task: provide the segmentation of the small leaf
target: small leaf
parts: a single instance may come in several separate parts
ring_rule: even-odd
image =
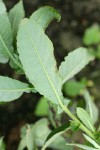
[[[87,90],[85,90],[83,95],[86,102],[86,107],[87,113],[88,111],[93,121],[93,123],[96,123],[98,120],[99,115],[98,117],[99,113],[98,109],[93,101],[91,96]]]
[[[41,119],[35,123],[36,124],[31,125],[32,132],[35,137],[36,145],[39,147],[43,146],[48,136],[50,138],[52,136],[51,134],[53,133],[53,136],[55,131],[52,132],[50,128],[49,127],[49,121],[45,118],[43,118]],[[54,149],[61,150],[65,150],[66,148],[66,143],[65,139],[60,135],[57,139],[58,140],[56,140],[49,145],[49,147]],[[24,126],[21,130],[21,138],[23,139],[25,137],[26,129]],[[61,132],[60,131],[65,129],[69,126],[65,125],[60,127],[58,127],[60,128],[56,130],[57,133],[57,131]],[[67,146],[68,150],[73,150],[71,146],[68,146],[68,148]],[[17,149],[20,150],[24,150],[22,149]],[[25,145],[24,149],[26,147]],[[25,144],[24,141],[23,143]]]
[[[74,97],[81,93],[81,91],[83,91],[85,87],[85,84],[74,80],[71,80],[65,83],[63,89],[65,95],[66,93],[66,95]]]
[[[85,134],[83,134],[84,136],[95,148],[100,149],[100,147],[95,141]]]
[[[77,115],[79,118],[87,127],[88,128],[92,131],[95,132],[94,126],[93,125],[93,121],[89,115],[86,111],[87,110],[85,110],[82,108],[78,107],[77,110]]]
[[[38,10],[34,12],[30,18],[31,19],[35,21],[42,26],[44,30],[45,30],[53,19],[57,19],[55,20],[60,21],[61,17],[59,13],[57,12],[58,11],[53,8],[49,6],[44,6],[46,7],[42,7],[38,9]]]
[[[29,80],[34,86],[37,91],[39,91],[39,93],[54,103],[59,104],[60,101],[63,101],[63,98],[61,90],[62,85],[62,81],[60,77],[59,73],[56,66],[56,63],[53,52],[53,47],[52,43],[49,39],[45,34],[41,26],[37,23],[32,20],[24,19],[20,25],[17,39],[18,43],[18,50],[20,58],[21,61],[26,75],[29,79]],[[24,56],[27,56],[27,60],[26,62],[26,57]],[[32,69],[33,68],[35,69]]]
[[[6,102],[14,100],[19,98],[23,93],[24,92],[30,92],[31,89],[28,87],[28,84],[24,83],[21,82],[7,77],[0,76],[0,102]]]
[[[46,98],[42,97],[39,101],[36,107],[35,111],[35,115],[38,116],[47,116],[48,114],[49,109],[48,105],[47,100]]]
[[[86,48],[81,48],[83,47],[79,48],[74,51],[69,53],[68,56],[65,57],[65,61],[61,63],[60,68],[59,66],[59,71],[63,80],[63,84],[64,83],[68,80],[74,76],[84,68],[89,62],[89,61],[93,60],[93,56],[90,54],[88,52]]]
[[[61,135],[66,131],[70,130],[68,129],[70,128],[65,129],[67,130],[61,131],[55,134],[47,141],[46,142],[44,145],[41,150],[44,150],[53,142]]]
[[[34,135],[30,126],[28,124],[27,128],[28,127],[26,131],[26,146],[28,149],[29,150],[35,150],[36,148]]]
[[[20,22],[24,17],[25,15],[23,4],[23,1],[21,0],[10,10],[9,15],[9,17],[11,25],[12,30],[13,32],[13,36],[15,40],[17,33]]]
[[[26,136],[24,136],[20,141],[18,148],[18,150],[24,150],[26,147]]]
[[[5,150],[5,145],[3,139],[3,137],[1,137],[0,140],[0,150]]]
[[[21,64],[20,63],[19,57],[17,53],[16,55],[15,52],[13,55],[16,61],[19,65],[16,64],[14,60],[10,59],[9,63],[11,68],[13,68],[16,72],[16,73],[20,74],[24,74],[24,72]],[[20,64],[21,67],[19,67]]]
[[[94,25],[86,29],[83,39],[84,44],[88,46],[94,44],[98,44],[100,41],[100,29],[98,25]]]
[[[12,42],[13,44],[13,38],[10,24],[7,14],[5,5],[4,4],[2,1],[3,0],[0,0],[0,63],[7,63],[10,57],[11,59],[12,55],[13,49]]]
[[[100,150],[95,148],[94,148],[84,145],[75,143],[71,144],[67,143],[66,145],[76,146],[85,150]]]
[[[35,138],[37,146],[41,147],[42,145],[43,147],[43,143],[44,145],[46,138],[47,140],[47,137],[50,132],[49,125],[49,121],[45,118],[43,118],[41,119],[35,123],[32,129],[35,135]]]
[[[21,140],[18,147],[18,150],[24,150],[26,148],[29,150],[36,150],[36,145],[33,131],[31,126],[29,125],[26,126],[28,127],[24,126],[21,130],[24,130],[23,132],[25,133],[21,133]],[[22,132],[23,131],[21,131],[21,132]]]
[[[50,133],[47,138],[46,141],[47,141],[51,138],[56,134],[62,131],[65,131],[70,129],[69,124],[68,122],[68,124],[64,124],[56,128],[51,132]]]

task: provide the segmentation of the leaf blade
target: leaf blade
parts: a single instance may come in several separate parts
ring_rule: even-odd
[[[13,41],[11,28],[9,20],[7,15],[6,8],[3,2],[1,1],[3,0],[0,0],[0,63],[7,63],[9,59],[12,52],[13,52],[13,48],[12,43]]]
[[[35,87],[36,90],[45,97],[50,100],[54,103],[58,104],[61,98],[62,101],[63,99],[63,98],[61,90],[62,81],[59,75],[58,71],[56,67],[56,62],[53,53],[53,46],[51,42],[47,36],[45,34],[42,28],[42,27],[32,20],[24,19],[21,24],[19,29],[18,36],[17,41],[18,39],[18,50],[20,58],[21,61],[26,74],[30,81]],[[27,62],[26,60],[24,56],[27,56]],[[28,48],[29,50],[28,52],[27,50]],[[30,68],[34,68],[33,70]],[[23,50],[24,48],[24,52]],[[25,50],[26,49],[26,52]]]
[[[49,107],[47,100],[47,98],[46,100],[43,96],[42,99],[41,97],[36,107],[34,112],[36,116],[42,116],[40,117],[47,116],[48,115]]]
[[[91,96],[88,91],[89,90],[85,90],[83,95],[86,102],[86,109],[89,113],[93,121],[93,123],[96,123],[98,119],[99,115],[98,117],[99,114],[98,109],[93,101]]]
[[[45,30],[53,19],[55,19],[59,22],[61,18],[60,14],[53,8],[49,6],[44,6],[46,7],[42,7],[38,9],[38,10],[34,12],[30,18],[31,19],[35,21],[42,26],[44,30]]]
[[[76,146],[85,150],[100,150],[92,147],[90,147],[86,145],[79,144],[75,143],[71,144],[68,143],[67,145]]]
[[[15,40],[17,33],[20,22],[24,17],[25,15],[23,4],[23,1],[22,0],[18,2],[9,12],[9,18],[11,25],[12,30],[13,32],[13,36]]]
[[[61,63],[60,68],[59,66],[59,71],[63,80],[63,84],[64,83],[75,75],[83,69],[89,62],[89,61],[93,60],[93,56],[92,55],[88,53],[86,49],[81,47],[82,48],[79,48],[74,51],[69,53],[67,57],[65,57],[65,61]]]
[[[27,146],[28,150],[32,150],[36,149],[35,141],[33,132],[32,131],[31,126],[29,125],[27,126],[26,135],[26,148]]]
[[[5,150],[5,148],[4,137],[0,137],[0,149]]]
[[[93,132],[95,131],[94,127],[93,126],[93,122],[90,116],[89,115],[83,108],[77,107],[77,112],[76,110],[77,114],[77,115],[82,122]]]
[[[92,144],[95,148],[100,149],[100,147],[95,141],[85,134],[82,135]]]
[[[45,150],[48,146],[49,148],[49,144],[50,146],[51,144],[56,142],[56,138],[57,140],[63,133],[68,131],[69,129],[70,131],[70,127],[66,126],[61,126],[51,132],[50,133],[48,136],[46,141],[43,146],[41,150]],[[70,147],[69,148],[70,150]]]
[[[42,148],[41,150],[44,150],[55,140],[62,134],[66,131],[62,131],[60,132],[59,132],[54,135],[47,141],[46,142]]]
[[[6,102],[14,100],[20,97],[23,93],[24,92],[29,92],[30,91],[30,87],[29,89],[28,84],[24,83],[21,82],[14,79],[13,79],[6,77],[0,76],[0,102]]]
[[[95,44],[98,44],[100,41],[100,30],[99,25],[94,25],[86,29],[83,37],[83,43],[88,46]]]

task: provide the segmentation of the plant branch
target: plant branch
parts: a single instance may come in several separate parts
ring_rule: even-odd
[[[76,116],[73,115],[69,109],[65,106],[63,104],[61,101],[62,100],[59,101],[60,105],[65,112],[66,113],[68,114],[66,115],[70,115],[68,116],[76,122],[76,123],[80,124],[79,128],[82,130],[89,136],[93,139],[95,139],[92,132],[83,125],[81,121],[80,123],[80,121],[77,117],[76,119]]]

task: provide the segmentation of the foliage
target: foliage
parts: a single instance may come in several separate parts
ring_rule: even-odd
[[[95,24],[97,25],[92,25],[91,27],[87,28],[84,34],[83,39],[83,43],[88,47],[91,52],[95,57],[100,59],[100,29],[99,25]]]
[[[68,137],[71,135],[68,131],[73,132],[81,129],[83,137],[91,144],[89,145],[75,144],[73,143],[69,145],[75,145],[84,149],[99,150],[100,146],[98,140],[100,137],[98,129],[95,128],[94,124],[98,118],[98,112],[96,107],[92,100],[90,95],[86,88],[88,83],[85,83],[74,81],[70,87],[68,87],[66,92],[70,91],[72,87],[76,87],[76,93],[67,93],[71,96],[75,96],[79,94],[82,89],[82,94],[85,100],[87,105],[86,110],[82,108],[78,107],[75,109],[75,113],[71,112],[69,105],[70,101],[68,97],[64,97],[62,88],[64,84],[68,84],[65,82],[72,78],[84,68],[89,62],[94,60],[95,56],[89,52],[87,48],[80,47],[73,51],[68,54],[65,59],[57,69],[57,61],[54,56],[54,48],[52,42],[46,34],[45,30],[53,19],[60,21],[61,17],[59,13],[53,8],[48,6],[43,7],[34,12],[29,19],[24,18],[25,14],[23,5],[22,0],[17,4],[10,11],[8,15],[4,3],[0,0],[0,54],[0,62],[5,63],[9,62],[10,66],[18,73],[22,73],[26,76],[27,84],[12,78],[0,76],[0,102],[6,102],[14,100],[19,98],[24,92],[28,93],[32,92],[33,93],[38,92],[44,97],[40,101],[36,109],[35,114],[39,115],[49,115],[49,119],[51,113],[51,123],[54,122],[56,117],[59,125],[59,127],[53,131],[49,128],[49,124],[48,119],[43,119],[39,121],[32,125],[26,125],[22,130],[21,136],[21,140],[19,145],[18,150],[23,150],[25,147],[29,150],[38,150],[38,146],[43,148],[40,150],[44,150],[48,147],[60,150],[66,150],[64,149],[72,150],[73,146],[68,146]],[[62,115],[61,111],[67,115],[72,119],[70,124],[66,119],[66,125],[62,125],[61,120]],[[92,39],[86,43],[87,38],[84,38],[84,40],[87,45],[91,44]],[[94,109],[97,111],[96,116],[96,120],[94,120]],[[90,32],[89,30],[85,36],[90,36]],[[49,102],[46,103],[41,101],[45,99]],[[95,33],[92,29],[92,35]],[[48,110],[44,111],[42,110],[43,108]],[[97,40],[93,43],[95,43],[99,40]],[[94,135],[99,135],[98,137]],[[96,32],[98,31],[96,28]]]

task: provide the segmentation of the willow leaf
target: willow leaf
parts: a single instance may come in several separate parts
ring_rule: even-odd
[[[83,94],[86,104],[86,107],[87,113],[88,111],[92,119],[94,124],[98,121],[99,115],[99,111],[97,107],[92,99],[92,98],[89,92],[87,91],[89,90],[85,90]]]
[[[6,102],[14,100],[20,97],[23,93],[24,92],[30,92],[31,89],[28,87],[28,84],[24,83],[21,82],[14,79],[13,79],[6,77],[0,76],[0,102]]]
[[[85,134],[82,135],[88,140],[86,141],[89,141],[95,148],[100,149],[100,147],[95,141]]]
[[[45,150],[52,142],[58,138],[58,136],[59,136],[65,132],[63,131],[60,132],[56,134],[52,137],[46,142],[41,150]]]
[[[5,150],[5,148],[4,137],[0,137],[0,148],[1,150]]]
[[[100,150],[86,145],[74,143],[70,144],[68,143],[65,145],[75,146],[85,150]]]
[[[58,11],[53,8],[49,6],[44,6],[46,7],[42,7],[38,9],[38,10],[34,12],[30,18],[35,21],[42,26],[44,30],[45,30],[53,19],[57,19],[55,20],[60,21],[61,17]]]
[[[25,15],[23,4],[23,1],[22,0],[20,1],[11,9],[9,13],[9,17],[11,25],[12,30],[13,32],[13,36],[15,40],[17,33],[20,22],[24,17]]]
[[[26,148],[29,150],[38,150],[36,148],[36,144],[34,136],[34,133],[32,129],[32,126],[28,124],[28,125],[23,127],[21,130],[21,138],[18,148],[18,150],[24,150]]]
[[[78,107],[77,110],[77,115],[79,118],[87,127],[88,128],[93,132],[95,132],[95,129],[93,125],[93,121],[90,116],[87,112],[87,111],[82,108]]]
[[[18,48],[19,56],[21,61],[26,75],[34,86],[37,91],[45,97],[50,100],[54,103],[58,104],[60,100],[63,100],[62,92],[61,91],[61,87],[62,81],[59,75],[56,65],[56,63],[53,52],[53,47],[52,43],[49,39],[45,34],[42,27],[39,24],[32,20],[24,19],[20,25],[17,39],[18,43]],[[26,58],[27,55],[27,60]]]
[[[8,62],[8,61],[11,56],[11,52],[12,54],[13,49],[12,45],[13,39],[11,28],[9,20],[7,15],[6,8],[3,2],[1,1],[3,0],[0,0],[0,63],[4,63]]]
[[[41,150],[46,150],[47,146],[48,148],[50,144],[51,145],[52,142],[53,144],[54,140],[55,142],[57,138],[58,140],[59,136],[60,136],[64,133],[68,131],[70,128],[68,127],[64,130],[62,129],[59,133],[59,131],[54,134],[46,141]],[[70,147],[69,148],[70,150]]]
[[[87,49],[80,47],[82,48],[79,48],[74,51],[69,53],[68,56],[65,57],[65,61],[61,63],[60,68],[59,66],[59,71],[62,77],[63,81],[63,83],[64,83],[75,75],[83,69],[89,62],[89,61],[93,60],[93,56],[92,55],[88,53]]]
[[[28,150],[32,150],[36,149],[36,147],[33,131],[32,133],[32,129],[30,125],[27,125],[26,136],[26,148],[27,146]]]

